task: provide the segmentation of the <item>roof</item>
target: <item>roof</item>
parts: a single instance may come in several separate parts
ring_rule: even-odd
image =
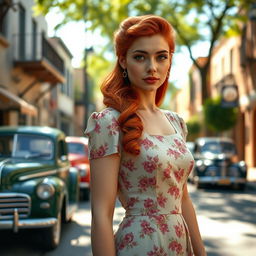
[[[83,143],[87,145],[88,143],[88,138],[80,136],[67,136],[66,138],[66,142],[72,142],[79,143]]]
[[[7,133],[22,133],[29,134],[44,135],[52,137],[65,136],[65,135],[61,130],[54,128],[46,126],[1,126],[0,129],[0,134]]]
[[[197,139],[196,138],[196,142],[200,144],[206,142],[213,142],[211,141],[218,142],[227,142],[234,143],[234,142],[231,138],[223,137],[201,137]]]

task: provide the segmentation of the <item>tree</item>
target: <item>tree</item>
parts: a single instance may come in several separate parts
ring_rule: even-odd
[[[209,96],[207,89],[208,79],[208,73],[210,66],[213,49],[221,36],[228,35],[240,32],[239,27],[239,23],[244,22],[247,18],[247,11],[255,0],[168,0],[112,0],[64,0],[60,1],[56,0],[36,0],[37,4],[37,10],[46,13],[52,8],[58,8],[64,15],[60,25],[64,24],[71,20],[76,21],[84,20],[86,25],[87,29],[94,30],[98,29],[102,35],[112,39],[113,33],[117,28],[121,20],[131,15],[155,14],[167,18],[176,30],[178,45],[186,47],[193,63],[199,71],[201,77],[202,91],[202,98],[203,104]],[[193,47],[203,41],[208,42],[209,48],[205,63],[199,63],[193,53]]]
[[[212,99],[207,99],[205,103],[203,111],[204,111],[204,119],[206,124],[209,129],[216,132],[220,132],[225,131],[231,129],[235,125],[237,120],[238,110],[236,107],[229,107],[229,108],[221,106],[221,99],[222,98],[219,97]]]

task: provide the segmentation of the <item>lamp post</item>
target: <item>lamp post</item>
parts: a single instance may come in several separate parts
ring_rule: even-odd
[[[251,6],[250,10],[249,11],[249,19],[252,21],[256,21],[256,3],[253,3]]]
[[[91,92],[89,84],[89,81],[87,69],[87,58],[89,54],[94,52],[93,46],[89,48],[85,48],[84,53],[84,98],[83,96],[84,102],[84,129],[86,128],[87,124],[87,122],[89,115],[90,102],[91,98],[90,96]]]

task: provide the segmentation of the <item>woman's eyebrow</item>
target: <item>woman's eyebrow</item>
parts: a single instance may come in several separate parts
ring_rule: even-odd
[[[133,53],[139,53],[148,54],[148,52],[143,50],[134,50]],[[157,54],[164,53],[170,53],[166,50],[161,50],[156,52]]]

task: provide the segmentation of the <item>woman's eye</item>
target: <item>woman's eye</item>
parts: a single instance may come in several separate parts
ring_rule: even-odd
[[[168,56],[166,55],[159,55],[157,58],[160,60],[164,60],[168,59]]]
[[[133,59],[140,61],[144,60],[146,58],[142,55],[137,55],[133,57],[135,58]]]

